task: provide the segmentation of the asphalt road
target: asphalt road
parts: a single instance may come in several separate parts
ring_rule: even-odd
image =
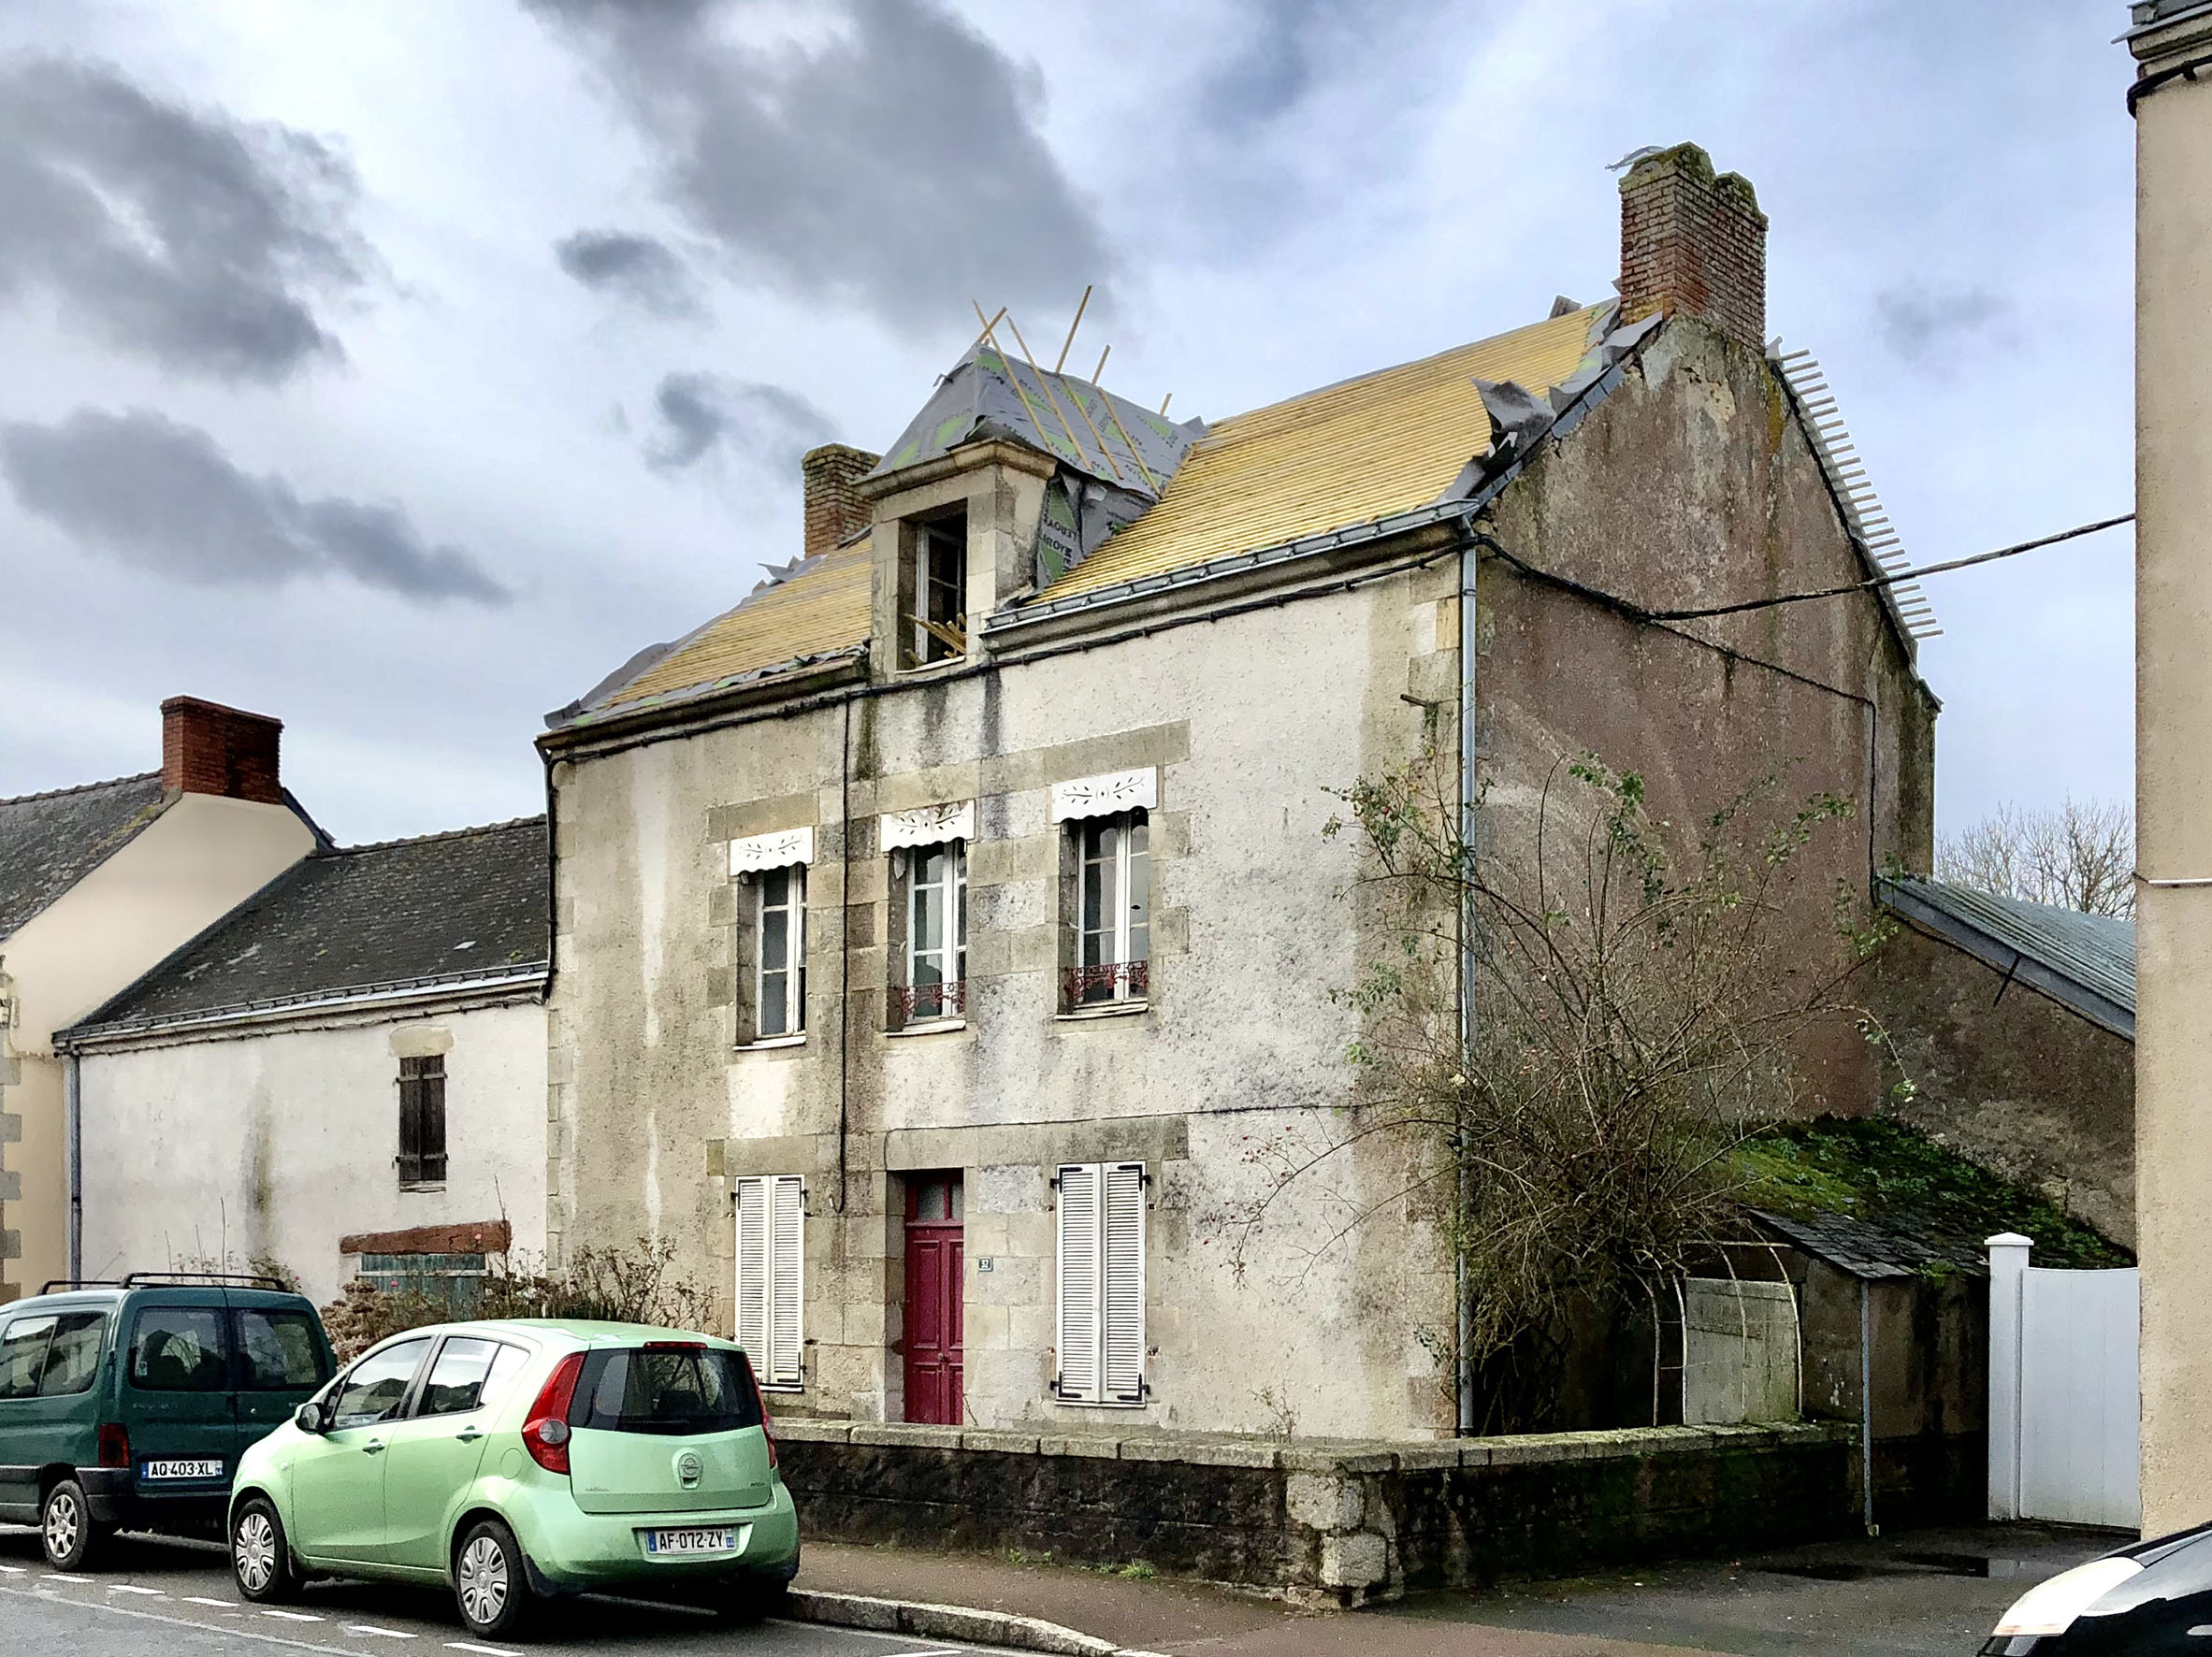
[[[78,1657],[198,1657],[215,1653],[282,1657],[287,1652],[340,1654],[343,1657],[446,1657],[450,1651],[489,1657],[526,1650],[518,1644],[472,1641],[459,1621],[449,1592],[380,1584],[327,1582],[310,1585],[298,1603],[282,1608],[252,1607],[239,1600],[220,1546],[125,1536],[98,1573],[65,1577],[48,1568],[32,1531],[0,1525],[0,1652]],[[779,1621],[748,1627],[726,1626],[702,1611],[623,1599],[587,1597],[558,1602],[527,1643],[529,1653],[649,1652],[660,1657],[742,1653],[746,1657],[964,1657],[976,1648]]]

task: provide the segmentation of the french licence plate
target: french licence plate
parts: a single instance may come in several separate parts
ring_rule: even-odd
[[[147,1460],[141,1465],[141,1477],[152,1480],[215,1479],[224,1477],[224,1465],[220,1459],[168,1459],[165,1460]]]
[[[690,1555],[734,1551],[736,1545],[735,1527],[704,1527],[701,1528],[658,1529],[645,1532],[646,1552],[652,1555]]]

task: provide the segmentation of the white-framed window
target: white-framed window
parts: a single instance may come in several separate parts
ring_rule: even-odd
[[[909,848],[905,939],[905,985],[903,999],[904,1023],[963,1016],[966,999],[965,955],[967,922],[966,843],[962,839]]]
[[[760,872],[757,879],[758,892],[755,1035],[762,1040],[802,1034],[805,1029],[805,915],[808,870],[803,863]]]
[[[1065,991],[1069,1007],[1146,1000],[1149,994],[1149,824],[1146,811],[1138,809],[1077,821],[1070,826],[1076,840],[1077,918],[1077,958]]]
[[[964,512],[918,524],[912,531],[912,565],[905,584],[910,595],[908,664],[918,667],[966,656],[967,521]]]
[[[736,1339],[751,1360],[759,1384],[768,1390],[797,1390],[804,1385],[802,1322],[804,1181],[801,1175],[742,1176],[735,1181],[735,1275]]]
[[[1125,1406],[1142,1405],[1146,1400],[1146,1167],[1142,1161],[1062,1165],[1058,1170],[1058,1371],[1053,1392],[1061,1402]]]

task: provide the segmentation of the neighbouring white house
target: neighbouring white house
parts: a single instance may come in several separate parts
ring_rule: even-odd
[[[80,1019],[325,842],[280,781],[280,721],[186,697],[162,703],[162,767],[155,771],[0,801],[0,1304],[76,1272],[70,1064],[51,1041],[53,1030]]]
[[[83,1272],[96,1277],[195,1262],[282,1261],[318,1301],[331,1299],[351,1275],[450,1290],[484,1270],[485,1255],[544,1236],[548,851],[545,820],[540,817],[382,844],[319,850],[54,1039],[78,1063],[84,1169]]]

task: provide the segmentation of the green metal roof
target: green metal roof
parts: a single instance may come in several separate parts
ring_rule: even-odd
[[[2061,1002],[2093,1022],[2132,1042],[2135,1018],[2135,934],[2132,921],[2017,900],[1962,886],[1916,877],[1880,881],[1877,892],[1885,905],[1910,922]]]

